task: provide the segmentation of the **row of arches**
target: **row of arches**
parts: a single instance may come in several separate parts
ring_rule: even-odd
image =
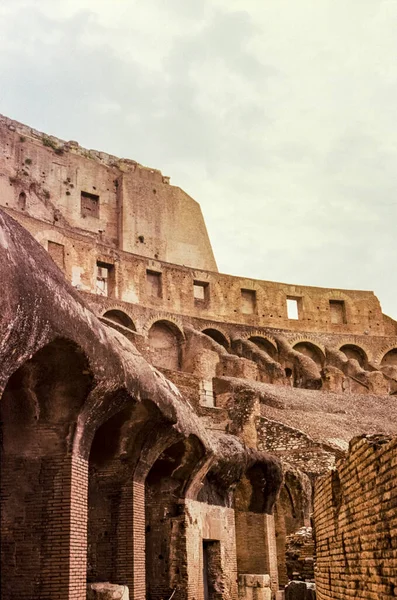
[[[177,325],[167,320],[159,320],[152,324],[148,333],[149,342],[153,355],[153,361],[156,366],[171,369],[179,369],[181,365],[181,344],[183,340],[183,333]],[[325,356],[323,350],[311,341],[300,341],[293,345],[293,349],[310,358],[321,368],[325,365]],[[363,369],[367,369],[369,361],[367,354],[360,346],[351,343],[342,345],[339,349],[347,358],[356,360]],[[104,318],[131,331],[136,331],[135,324],[129,315],[118,309],[112,309],[103,314]],[[261,350],[265,351],[273,360],[277,360],[278,353],[276,345],[267,338],[259,335],[253,335],[246,339],[252,342]],[[202,333],[206,335],[226,349],[230,349],[230,341],[222,331],[213,327],[203,328]],[[397,366],[397,348],[392,348],[383,355],[380,362],[381,366]]]

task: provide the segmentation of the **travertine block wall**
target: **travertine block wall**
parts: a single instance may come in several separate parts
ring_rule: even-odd
[[[383,436],[365,436],[351,440],[349,456],[338,464],[338,468],[320,479],[316,484],[314,504],[314,518],[316,537],[317,566],[316,579],[318,600],[390,600],[397,596],[397,520],[396,516],[397,498],[397,438],[390,439]]]
[[[0,196],[2,206],[12,208],[50,223],[56,223],[68,229],[75,228],[88,233],[95,239],[111,247],[158,259],[216,271],[216,265],[200,206],[180,188],[169,185],[169,177],[164,177],[159,170],[144,167],[135,161],[119,159],[106,153],[82,149],[76,141],[67,142],[41,133],[0,115]],[[81,192],[98,197],[97,209],[85,214],[81,209]]]

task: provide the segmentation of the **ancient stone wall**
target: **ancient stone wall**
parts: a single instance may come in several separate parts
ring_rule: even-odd
[[[169,185],[169,177],[164,177],[160,171],[144,167],[132,160],[122,160],[104,153],[83,149],[75,142],[62,141],[0,116],[0,191],[1,205],[40,219],[49,225],[54,223],[67,229],[83,230],[94,240],[101,241],[107,246],[153,258],[210,270],[217,270],[200,206],[180,188]]]
[[[317,443],[298,429],[289,427],[284,424],[260,417],[257,421],[258,437],[258,448],[277,455],[286,460],[292,465],[306,473],[316,475],[323,473],[332,468],[335,462],[335,458],[336,450],[326,446],[327,445]]]
[[[289,580],[314,581],[314,557],[315,551],[313,533],[311,527],[303,527],[294,533],[287,536],[286,545],[286,562],[287,572]]]
[[[129,253],[110,243],[102,236],[97,237],[80,227],[70,227],[43,219],[36,210],[32,211],[33,217],[15,209],[9,212],[17,219],[50,251],[49,241],[63,247],[64,272],[67,278],[78,289],[107,297],[113,302],[137,303],[158,310],[187,315],[209,321],[243,324],[253,327],[270,327],[294,331],[327,332],[340,335],[384,336],[384,323],[379,302],[372,292],[331,289],[292,285],[237,277],[197,269],[193,270],[156,259]],[[288,318],[287,299],[292,296],[299,297],[301,306],[297,319]],[[332,322],[331,306],[333,301],[342,303],[345,310],[343,322]],[[97,264],[104,265],[108,270],[109,285],[106,291],[98,286],[98,275]],[[243,303],[242,291],[248,288],[255,294],[255,303],[249,313]],[[196,281],[206,286],[206,300],[195,298]],[[158,280],[157,290],[151,283],[155,276]],[[138,247],[134,252],[142,254]]]
[[[218,274],[199,205],[180,189],[170,185],[158,170],[144,168],[134,161],[123,160],[101,153],[82,149],[74,142],[65,143],[2,117],[0,121],[0,203],[41,242],[75,287],[96,294],[102,294],[116,301],[142,304],[157,309],[212,320],[287,329],[292,331],[325,332],[359,335],[395,335],[395,322],[383,318],[378,300],[372,292],[331,289],[276,283]],[[158,278],[158,285],[153,287],[150,280]],[[193,267],[193,271],[177,264]]]
[[[314,503],[314,518],[316,541],[317,564],[316,579],[318,600],[345,600],[350,597],[359,600],[387,600],[397,597],[397,523],[396,518],[397,496],[397,439],[374,435],[354,438],[351,443],[348,457],[338,463],[337,469],[319,479],[316,485]]]
[[[56,139],[0,117],[0,205],[38,240],[47,253],[13,220],[1,212],[5,245],[1,245],[0,272],[12,290],[3,295],[2,344],[6,390],[2,398],[2,564],[7,573],[3,597],[79,600],[85,595],[85,583],[106,579],[129,586],[130,597],[183,600],[236,600],[238,575],[243,596],[266,597],[288,581],[288,537],[310,522],[311,480],[333,467],[353,435],[369,431],[396,434],[394,396],[397,392],[397,323],[384,315],[373,292],[307,287],[218,274],[199,206],[158,171]],[[388,467],[396,446],[377,437],[353,442],[350,458],[318,486],[316,505],[319,542],[319,590],[324,600],[388,597],[390,574],[395,566],[394,520],[395,499],[391,484],[396,466]],[[258,506],[253,484],[249,497],[244,473],[253,456],[266,453],[284,460],[284,480],[273,514],[263,506],[278,488],[270,476],[251,474],[263,496]],[[312,550],[310,538],[296,560],[302,575]],[[78,339],[78,347],[54,343],[57,338]],[[47,344],[43,360],[37,361],[36,350]],[[239,506],[237,496],[251,501]]]

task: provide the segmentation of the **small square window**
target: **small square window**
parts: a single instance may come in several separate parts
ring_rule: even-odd
[[[241,289],[241,309],[243,314],[252,314],[256,312],[256,291],[254,290]]]
[[[329,300],[330,312],[330,320],[332,324],[346,324],[346,318],[345,305],[344,301],[336,300]]]
[[[147,270],[147,283],[148,295],[152,297],[162,297],[162,273],[158,272]]]
[[[300,306],[300,298],[292,298],[288,297],[287,300],[287,313],[288,319],[294,320],[298,320],[299,318]]]
[[[27,199],[26,198],[26,193],[23,191],[21,191],[18,198],[18,206],[21,210],[25,210],[26,208]]]
[[[193,281],[193,292],[195,303],[200,304],[204,304],[208,302],[209,296],[209,287],[208,282]]]
[[[64,261],[64,245],[60,244],[50,241],[48,241],[48,252],[51,257],[55,263],[59,268],[63,270],[65,266]]]
[[[114,273],[114,265],[105,263],[99,261],[97,262],[96,283],[96,294],[111,297],[113,296],[115,280]]]
[[[90,216],[95,218],[99,218],[99,195],[93,194],[87,192],[81,191],[81,215],[84,217]]]

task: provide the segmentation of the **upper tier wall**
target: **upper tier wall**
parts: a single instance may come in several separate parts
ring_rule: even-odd
[[[385,324],[378,299],[372,292],[330,289],[295,285],[241,278],[197,269],[193,269],[135,255],[111,248],[98,242],[94,237],[29,217],[25,214],[7,209],[52,254],[55,261],[63,269],[68,280],[80,290],[102,295],[101,283],[98,279],[97,262],[108,267],[107,296],[115,302],[119,301],[148,307],[159,312],[163,311],[213,321],[246,325],[253,327],[269,327],[297,331],[377,336],[396,335],[395,323],[391,321]],[[287,298],[297,298],[298,310],[298,319],[287,318]],[[331,309],[335,301],[344,312],[336,315],[342,322],[331,322],[336,319]],[[201,299],[194,296],[202,295]]]
[[[66,142],[44,134],[0,115],[0,205],[18,209],[23,207],[25,212],[39,219],[52,222],[56,220],[69,227],[89,232],[110,246],[145,256],[192,267],[217,271],[216,265],[200,206],[182,190],[169,184],[169,179],[158,170],[145,167],[132,160],[120,159],[105,153],[81,148],[76,141]]]
[[[106,294],[115,300],[142,305],[153,309],[215,321],[299,331],[379,336],[396,334],[396,323],[383,318],[379,302],[372,292],[329,289],[261,281],[218,274],[199,205],[180,189],[169,185],[169,178],[163,177],[160,171],[143,167],[134,161],[121,159],[104,153],[83,149],[75,142],[65,142],[0,116],[0,204],[18,220],[44,245],[72,283],[81,290],[98,294],[106,287]],[[297,319],[287,312],[287,300],[294,305]]]

